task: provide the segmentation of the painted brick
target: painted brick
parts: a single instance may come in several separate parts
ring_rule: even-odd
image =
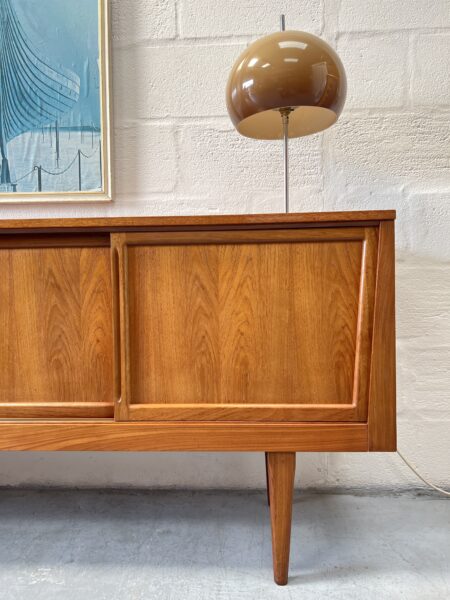
[[[403,113],[358,115],[345,113],[334,127],[324,133],[324,143],[327,147],[330,161],[327,168],[333,173],[334,185],[377,186],[384,186],[403,185],[415,191],[425,191],[430,190],[441,191],[450,189],[450,130],[447,116],[428,113],[401,112]]]
[[[399,357],[398,375],[399,382],[403,381],[404,385],[399,387],[398,417],[409,421],[422,419],[426,421],[448,420],[447,426],[450,426],[450,419],[448,413],[448,392],[450,385],[450,371],[448,367],[450,359],[450,344],[438,346],[429,338],[416,344],[406,343],[400,344],[398,353]]]
[[[450,33],[444,34],[420,35],[414,45],[414,66],[412,84],[411,99],[412,103],[417,105],[440,106],[450,106]]]
[[[449,300],[450,280],[450,264],[442,264],[428,260],[417,260],[414,254],[410,254],[407,260],[398,262],[396,287],[397,297],[397,336],[400,341],[413,344],[426,348],[431,345],[441,347],[450,346],[450,304]],[[409,383],[405,389],[410,389]]]
[[[322,23],[323,0],[272,0],[268,2],[264,0],[234,0],[230,2],[224,2],[220,0],[208,0],[208,2],[195,2],[191,0],[181,0],[180,9],[180,27],[182,36],[192,38],[268,34],[279,29],[280,14],[286,14],[286,24],[288,29],[298,29],[316,33],[320,31]]]
[[[450,263],[450,192],[443,194],[413,194],[408,198],[404,219],[408,224],[409,234],[409,246],[411,251],[418,259],[429,258],[435,261]],[[447,286],[450,291],[450,279]]]
[[[351,34],[340,37],[338,44],[338,52],[346,70],[348,82],[348,94],[346,104],[346,108],[400,107],[404,105],[406,93],[407,73],[404,67],[407,63],[408,45],[408,38],[405,34],[377,35],[365,35]]]
[[[228,123],[220,124],[214,125],[203,124],[184,127],[181,135],[180,160],[181,177],[180,187],[185,193],[201,194],[207,197],[226,197],[233,194],[245,202],[249,195],[263,192],[283,194],[283,162],[281,141],[262,141],[246,138],[237,133]],[[291,180],[293,189],[297,189],[319,185],[321,178],[320,136],[313,136],[293,141],[291,145]]]
[[[114,95],[113,97],[114,119],[116,126],[122,126],[132,119],[136,119],[137,115],[137,105],[142,94],[142,87],[137,83],[143,75],[136,61],[139,50],[135,49],[123,49],[115,50],[113,58],[113,83]]]
[[[134,57],[128,59],[128,63],[144,64],[149,67],[140,76],[141,91],[134,100],[138,103],[136,115],[140,118],[174,116],[182,116],[186,117],[227,115],[225,93],[228,76],[234,63],[245,47],[241,45],[211,46],[184,46],[148,48],[139,48],[126,52]]]
[[[283,202],[282,193],[274,194],[253,191],[244,195],[217,193],[210,189],[206,194],[193,194],[187,197],[181,197],[185,208],[185,214],[255,214],[279,212],[283,212]]]
[[[176,33],[176,25],[175,0],[149,0],[135,1],[131,2],[122,0],[112,0],[111,12],[112,16],[112,38],[115,43],[124,44],[131,44],[152,39],[171,38],[175,37]]]
[[[137,126],[120,127],[115,130],[115,167],[114,171],[115,187],[118,194],[131,194],[140,193],[142,197],[151,192],[172,192],[176,182],[176,168],[174,134],[172,127],[143,124]]]
[[[382,31],[398,29],[408,29],[434,27],[450,27],[450,0],[410,0],[406,2],[395,0],[382,0],[366,2],[359,0],[342,0],[339,14],[338,27],[339,31],[366,31],[377,30]]]

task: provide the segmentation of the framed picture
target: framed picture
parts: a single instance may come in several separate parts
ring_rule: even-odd
[[[109,0],[0,0],[0,203],[33,202],[64,202],[111,201],[110,73]]]

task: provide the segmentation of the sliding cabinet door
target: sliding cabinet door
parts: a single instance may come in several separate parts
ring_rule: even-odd
[[[113,234],[113,254],[118,294],[117,327],[117,364],[119,369],[116,417],[121,420],[350,421],[366,421],[367,412],[378,228],[373,227],[274,230]]]
[[[109,236],[3,235],[0,242],[0,418],[99,417],[113,417],[113,389],[112,299]]]

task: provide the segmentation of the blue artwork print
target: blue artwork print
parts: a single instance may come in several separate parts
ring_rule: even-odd
[[[102,190],[102,167],[99,35],[99,0],[0,0],[0,194],[66,192],[96,192]]]

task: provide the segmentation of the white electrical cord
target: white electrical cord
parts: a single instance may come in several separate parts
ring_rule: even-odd
[[[398,449],[397,453],[403,461],[415,474],[420,480],[430,487],[442,494],[446,496],[450,496],[450,492],[447,491],[435,485],[423,477],[416,469],[402,454]]]

